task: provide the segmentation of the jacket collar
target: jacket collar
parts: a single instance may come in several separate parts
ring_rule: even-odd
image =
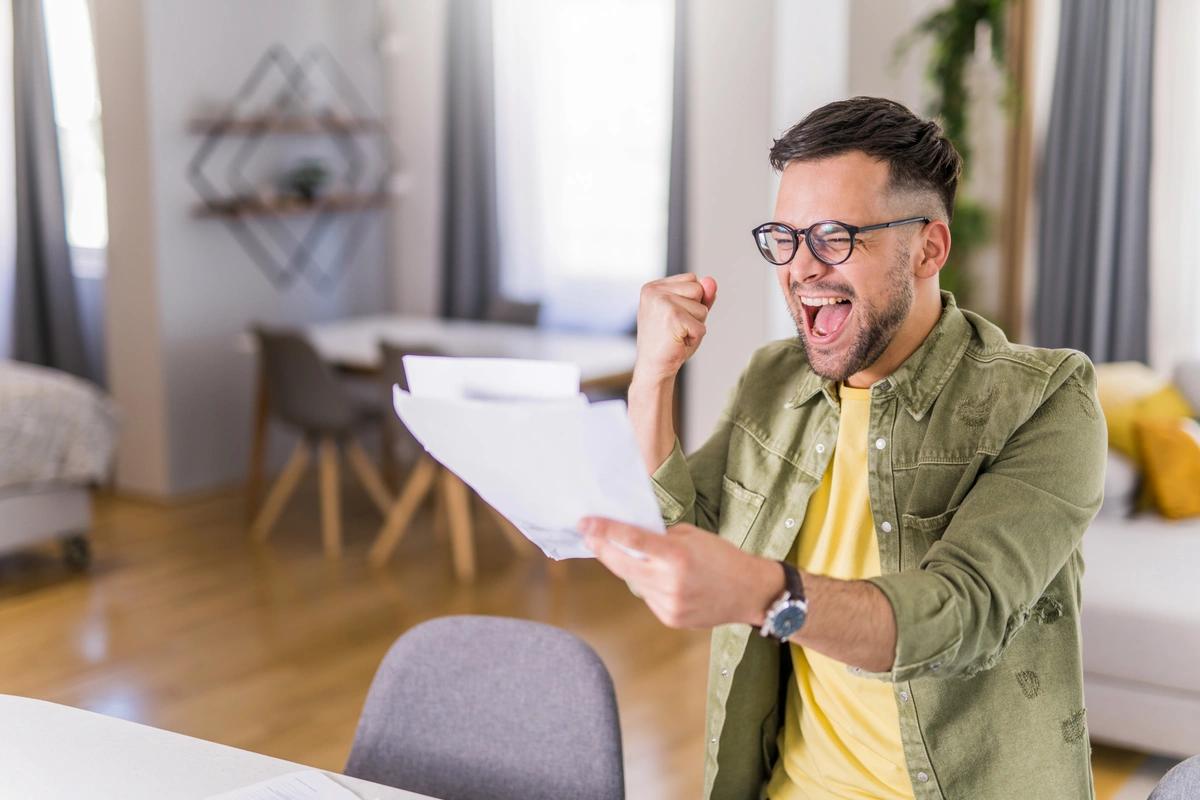
[[[970,325],[950,292],[941,291],[943,311],[937,323],[921,344],[892,374],[873,385],[882,397],[893,390],[914,419],[919,421],[927,413],[958,364],[970,341]],[[840,407],[836,382],[824,379],[808,367],[801,379],[791,405],[797,407],[806,404],[820,392],[835,410]]]

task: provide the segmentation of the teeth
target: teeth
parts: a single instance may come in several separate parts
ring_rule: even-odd
[[[817,297],[801,297],[802,304],[808,306],[817,307],[845,302],[849,302],[847,298]]]

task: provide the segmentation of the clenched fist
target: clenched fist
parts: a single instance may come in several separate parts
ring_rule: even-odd
[[[697,349],[706,332],[706,319],[715,300],[717,289],[716,281],[711,277],[698,278],[691,272],[651,281],[642,287],[637,318],[637,354],[635,372],[640,378],[652,381],[672,380],[684,363]]]

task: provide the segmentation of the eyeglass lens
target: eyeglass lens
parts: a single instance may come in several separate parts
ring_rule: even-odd
[[[848,260],[852,246],[852,235],[843,225],[833,222],[822,222],[809,227],[806,238],[811,252],[820,260],[827,264],[836,265]],[[779,265],[787,264],[794,257],[798,236],[806,236],[780,224],[763,225],[758,231],[756,237],[761,254],[770,262]]]

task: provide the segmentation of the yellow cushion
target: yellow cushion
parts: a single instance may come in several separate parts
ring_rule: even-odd
[[[1168,384],[1167,379],[1144,364],[1130,361],[1095,364],[1098,398],[1102,408],[1107,415],[1109,410],[1138,400],[1156,392]]]
[[[1181,393],[1173,386],[1168,384],[1146,396],[1131,400],[1124,398],[1114,405],[1105,408],[1103,398],[1100,402],[1107,421],[1110,447],[1130,458],[1144,468],[1135,427],[1138,422],[1156,420],[1175,422],[1182,418],[1190,417],[1194,413]]]
[[[1134,424],[1143,461],[1148,488],[1156,506],[1163,516],[1174,519],[1200,515],[1200,424],[1191,419],[1143,419]]]

